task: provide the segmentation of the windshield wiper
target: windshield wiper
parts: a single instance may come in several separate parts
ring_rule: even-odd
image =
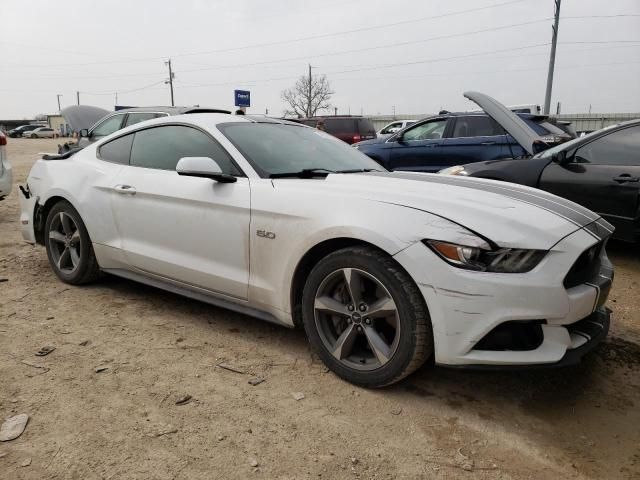
[[[269,175],[269,178],[302,178],[325,177],[331,173],[336,173],[335,171],[323,168],[308,168],[296,172],[292,172],[274,173]]]
[[[332,173],[348,174],[353,173],[379,172],[382,170],[374,169],[347,169],[334,171],[329,169],[321,168],[309,168],[294,172],[275,173],[269,175],[269,178],[302,178],[325,177]]]
[[[352,173],[356,173],[377,172],[381,172],[381,170],[370,168],[368,169],[351,169],[339,170],[334,173],[342,173],[347,174]]]

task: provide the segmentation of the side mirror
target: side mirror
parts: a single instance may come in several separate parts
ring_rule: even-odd
[[[399,143],[404,143],[404,141],[403,137],[404,137],[403,133],[397,133],[393,138],[393,140]]]
[[[80,137],[89,137],[89,134],[88,129],[81,129],[80,132]]]
[[[552,161],[562,166],[570,162],[566,154],[566,151],[562,150],[552,155]]]
[[[178,162],[176,166],[176,171],[179,175],[206,178],[222,183],[233,183],[238,180],[235,176],[224,174],[216,161],[208,157],[183,157]]]

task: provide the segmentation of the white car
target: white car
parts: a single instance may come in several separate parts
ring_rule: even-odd
[[[386,138],[410,125],[414,124],[417,120],[398,120],[388,124],[381,129],[377,133],[377,138]]]
[[[501,367],[572,364],[607,335],[610,314],[604,307],[613,273],[604,246],[613,228],[595,214],[575,204],[541,191],[487,180],[383,171],[376,162],[326,133],[294,123],[266,118],[203,113],[154,119],[121,130],[66,158],[40,159],[34,164],[20,199],[22,233],[27,242],[44,244],[53,271],[64,282],[77,285],[97,280],[100,270],[290,327],[303,325],[312,346],[334,373],[360,386],[377,387],[394,383],[419,368],[429,357],[441,365]]]
[[[55,138],[55,132],[52,128],[46,127],[40,127],[30,131],[26,131],[22,134],[23,138]]]
[[[9,162],[6,151],[7,137],[1,130],[0,132],[0,200],[2,200],[11,193],[12,187],[12,168]]]

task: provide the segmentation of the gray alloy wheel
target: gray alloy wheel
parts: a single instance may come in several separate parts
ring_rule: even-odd
[[[80,264],[82,244],[78,227],[71,216],[65,212],[60,212],[53,217],[49,225],[49,231],[48,233],[52,260],[60,271],[66,274],[72,274],[76,271]]]
[[[338,360],[346,366],[358,370],[370,371],[384,366],[393,356],[397,350],[400,336],[400,323],[395,302],[383,283],[371,274],[357,268],[342,268],[331,273],[324,278],[315,295],[314,310],[316,328],[325,347]]]
[[[433,354],[433,339],[429,313],[422,294],[413,280],[392,257],[375,247],[357,245],[332,252],[317,262],[306,279],[301,301],[302,321],[308,339],[313,349],[333,372],[347,381],[364,387],[377,388],[392,384],[407,376],[421,366]]]
[[[92,282],[100,276],[100,269],[93,249],[91,240],[84,224],[79,214],[71,204],[63,200],[55,204],[50,210],[45,221],[44,236],[44,243],[49,261],[54,272],[62,281],[74,285],[80,285]]]

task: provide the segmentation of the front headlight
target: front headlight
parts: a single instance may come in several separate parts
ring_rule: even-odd
[[[491,250],[439,241],[431,240],[423,240],[424,244],[430,248],[439,256],[453,266],[470,270],[499,273],[525,273],[536,267],[548,252],[542,250],[536,250],[503,248]]]
[[[440,174],[449,175],[461,175],[466,176],[469,174],[466,171],[464,166],[454,166],[439,171],[438,173]]]

